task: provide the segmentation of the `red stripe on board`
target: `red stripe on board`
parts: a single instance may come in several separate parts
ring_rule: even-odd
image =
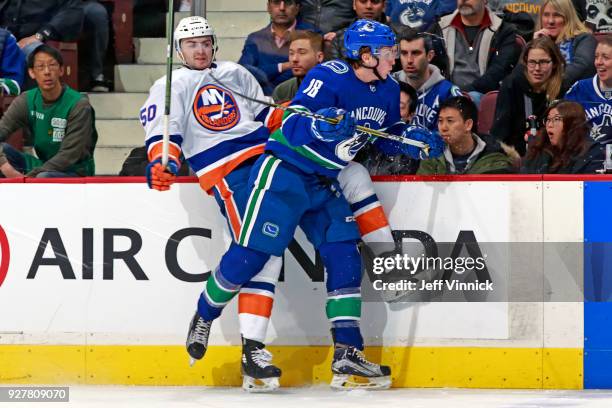
[[[0,286],[2,285],[7,275],[9,266],[10,258],[10,250],[7,236],[3,228],[0,225],[0,252],[1,256],[0,263]]]
[[[583,175],[561,175],[550,174],[546,175],[458,175],[424,176],[407,175],[397,176],[372,176],[372,180],[376,182],[473,182],[518,181],[526,182],[549,181],[612,181],[612,175]],[[118,184],[137,183],[146,183],[145,177],[98,176],[92,177],[43,179],[35,178],[26,178],[4,179],[0,178],[0,184],[4,183],[13,184],[27,183],[62,184],[105,184],[114,183]],[[198,179],[194,176],[182,176],[177,178],[176,183],[197,183]]]
[[[542,181],[543,175],[537,175],[532,175],[453,175],[421,176],[411,175],[389,176],[373,176],[371,180],[378,182],[449,182],[453,182],[496,181],[531,181]]]

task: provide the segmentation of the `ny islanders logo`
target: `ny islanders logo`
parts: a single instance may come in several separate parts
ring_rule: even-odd
[[[8,239],[4,230],[0,225],[0,285],[1,287],[7,275],[8,271],[9,264],[10,258],[10,252],[9,248]]]
[[[196,94],[193,105],[193,113],[197,121],[207,129],[214,131],[221,131],[233,128],[240,121],[240,113],[234,96],[228,91],[216,85],[209,84],[200,88]]]

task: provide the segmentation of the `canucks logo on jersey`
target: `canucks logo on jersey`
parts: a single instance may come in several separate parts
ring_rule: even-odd
[[[208,84],[202,87],[197,91],[193,104],[193,113],[199,124],[212,131],[221,131],[230,129],[236,125],[240,119],[240,112],[234,96],[228,91],[217,85]]]

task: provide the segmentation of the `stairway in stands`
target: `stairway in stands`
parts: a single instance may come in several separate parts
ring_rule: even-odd
[[[115,66],[115,92],[108,94],[89,94],[90,101],[96,112],[96,124],[99,136],[95,153],[96,175],[117,175],[125,158],[133,148],[144,144],[144,133],[138,118],[138,111],[146,99],[149,89],[153,82],[165,74],[166,38],[135,38],[136,64],[124,64]],[[207,18],[215,30],[219,41],[219,51],[216,59],[234,61],[239,59],[245,38],[248,34],[265,26],[270,21],[266,9],[266,0],[208,0],[207,5]],[[175,13],[175,25],[182,18],[189,13]],[[175,53],[174,61],[178,68],[178,59]]]

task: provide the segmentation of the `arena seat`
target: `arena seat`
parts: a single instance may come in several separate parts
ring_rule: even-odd
[[[493,124],[495,113],[496,102],[499,91],[490,91],[482,97],[478,114],[478,129],[479,133],[484,134],[489,134],[491,128]]]
[[[522,36],[517,34],[516,36],[515,43],[520,47],[521,53],[526,49],[527,45],[526,41],[525,40]]]

